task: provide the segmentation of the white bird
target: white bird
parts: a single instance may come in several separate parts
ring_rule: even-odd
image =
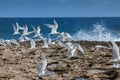
[[[114,62],[113,67],[118,68],[120,67],[120,64],[119,66],[118,61],[120,61],[120,57],[119,48],[115,42],[113,41],[111,41],[112,45],[112,47],[109,43],[110,48],[111,47],[113,54],[114,60],[111,60],[111,62]]]
[[[84,54],[84,51],[82,47],[80,47],[82,46],[76,43],[73,44],[72,42],[68,42],[66,43],[65,44],[65,48],[63,49],[67,49],[68,53],[68,57],[70,58],[74,56],[75,55],[75,51],[78,49],[80,52]]]
[[[17,35],[20,34],[19,29],[19,27],[14,25],[15,24],[11,24],[13,25],[13,29],[14,31],[13,35]]]
[[[29,35],[33,33],[35,31],[28,32],[28,28],[26,24],[23,28],[23,33],[20,37],[19,40],[20,42],[24,41],[24,37]]]
[[[49,48],[47,39],[45,37],[43,40],[43,46],[40,48]]]
[[[68,33],[63,34],[65,35],[66,41],[70,41],[73,40],[71,35]]]
[[[31,34],[35,31],[32,31],[28,32],[28,28],[26,24],[23,29],[23,34],[21,35],[26,36]]]
[[[12,39],[11,38],[10,42],[18,46],[20,46],[20,44],[16,41],[18,40]]]
[[[10,40],[5,40],[5,42],[7,45],[8,46],[12,48],[12,46]]]
[[[13,35],[17,35],[21,33],[19,31],[20,29],[23,30],[23,28],[19,26],[19,25],[16,21],[16,25],[12,24],[13,25],[13,29],[14,31]]]
[[[34,40],[32,39],[30,39],[31,48],[28,49],[35,49],[36,44]]]
[[[34,27],[32,27],[35,33],[34,38],[39,36],[43,34],[39,33],[41,32],[40,26],[38,26],[36,30]]]
[[[84,54],[84,51],[80,44],[75,43],[74,45],[73,43],[74,47],[75,47],[82,53]]]
[[[28,41],[31,39],[29,37],[21,35],[19,39],[19,42],[23,42]]]
[[[72,40],[72,36],[68,33],[66,33],[62,32],[61,34],[60,32],[57,38],[58,40],[63,41],[71,41]]]
[[[48,38],[48,45],[50,46],[55,45],[55,42],[52,41],[50,35]]]
[[[65,49],[70,50],[68,49],[73,48],[73,43],[72,42],[69,42],[65,43]]]
[[[0,39],[0,45],[5,46],[7,46],[4,39]]]
[[[65,34],[63,31],[61,34],[60,32],[57,38],[57,39],[61,41],[65,41],[66,38],[64,34]]]
[[[96,45],[95,48],[98,48],[96,49],[101,48],[104,46],[100,45]]]
[[[30,43],[31,47],[28,49],[35,49],[36,44],[34,40],[26,36],[24,38],[25,41],[30,41]]]
[[[22,34],[19,39],[19,42],[24,42],[25,40]]]
[[[51,28],[51,32],[50,35],[53,34],[59,34],[59,32],[57,32],[58,27],[58,23],[54,20],[54,24],[45,24],[47,27]]]
[[[47,61],[44,54],[42,53],[41,57],[42,63],[40,67],[40,65],[35,58],[33,58],[35,63],[36,63],[36,64],[38,71],[38,75],[40,76],[44,76],[46,71],[47,63]]]
[[[17,27],[21,30],[25,29],[19,25],[17,21],[16,23],[16,27]]]
[[[70,58],[74,57],[74,56],[76,53],[75,52],[77,48],[73,46],[74,47],[71,46],[68,50],[68,55],[66,55]]]

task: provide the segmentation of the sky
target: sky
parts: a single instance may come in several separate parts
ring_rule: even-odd
[[[0,0],[0,17],[120,17],[120,0]]]

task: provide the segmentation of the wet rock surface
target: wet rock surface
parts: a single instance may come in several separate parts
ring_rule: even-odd
[[[78,41],[75,43],[79,43],[83,48],[85,52],[85,54],[81,54],[77,49],[75,56],[72,58],[68,58],[67,55],[67,51],[63,51],[57,44],[55,47],[55,45],[47,49],[41,49],[42,42],[37,42],[36,49],[34,50],[28,50],[29,45],[30,47],[29,42],[23,43],[20,44],[22,45],[21,47],[17,47],[15,46],[12,48],[0,46],[0,80],[119,80],[120,78],[120,68],[117,69],[112,67],[113,63],[111,63],[108,61],[113,59],[113,54],[111,50],[106,48],[104,48],[109,46],[107,44],[106,42],[98,42],[82,41]],[[37,70],[36,65],[33,60],[33,58],[34,56],[41,65],[41,61],[40,57],[42,53],[45,53],[46,58],[48,63],[46,73],[46,75],[39,77],[37,74]],[[101,48],[95,48],[95,45],[100,45],[105,46],[105,47]],[[120,42],[117,42],[118,46],[120,46]]]

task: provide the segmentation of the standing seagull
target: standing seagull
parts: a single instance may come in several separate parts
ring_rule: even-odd
[[[58,24],[54,19],[54,24],[44,24],[48,27],[51,28],[51,32],[50,35],[53,34],[59,34],[59,32],[57,32]]]
[[[112,45],[112,47],[109,43],[109,45],[111,48],[114,56],[114,60],[110,60],[113,62],[114,62],[113,67],[118,68],[120,67],[120,64],[119,66],[118,61],[120,61],[120,57],[119,48],[115,42],[113,41],[111,41]]]
[[[42,63],[41,65],[39,64],[35,58],[33,58],[35,63],[36,63],[38,71],[38,75],[40,76],[44,76],[46,71],[47,63],[47,61],[44,54],[42,53],[41,57]]]
[[[46,38],[44,38],[43,41],[43,46],[40,48],[48,48],[49,46],[48,47],[48,42]]]

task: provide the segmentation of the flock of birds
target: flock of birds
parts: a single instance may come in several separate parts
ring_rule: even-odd
[[[48,36],[48,39],[42,36],[41,29],[39,25],[37,28],[36,28],[32,26],[33,31],[28,31],[28,29],[27,25],[26,25],[22,27],[16,22],[16,24],[12,24],[13,26],[14,31],[13,36],[16,35],[20,34],[20,29],[23,32],[20,37],[18,41],[14,39],[7,40],[1,39],[0,40],[0,45],[3,46],[8,46],[12,48],[12,44],[10,43],[12,43],[18,46],[22,46],[20,44],[20,42],[30,41],[30,43],[31,47],[28,49],[35,49],[36,47],[36,43],[34,39],[28,37],[28,35],[33,34],[34,32],[35,36],[34,34],[33,38],[39,38],[39,40],[43,41],[43,46],[42,44],[41,48],[48,48],[53,45],[58,44],[61,48],[62,46],[63,50],[67,50],[68,54],[67,53],[68,58],[70,58],[74,57],[76,50],[77,50],[81,51],[79,52],[83,54],[85,53],[83,49],[80,44],[75,43],[71,42],[73,41],[72,37],[69,33],[61,32],[62,33],[58,32],[57,32],[58,26],[58,22],[57,24],[56,20],[54,20],[54,24],[44,24],[49,28],[51,28],[51,31]],[[111,44],[108,44],[112,51],[114,55],[114,59],[109,62],[114,62],[113,67],[118,68],[120,67],[119,60],[120,62],[120,57],[119,48],[115,42],[111,40],[111,42],[110,40]],[[40,65],[34,57],[33,59],[37,66],[38,71],[38,75],[40,76],[45,75],[47,64],[47,60],[43,52],[41,55],[42,64]],[[59,36],[54,41],[51,39],[51,35],[56,35],[56,34]],[[99,47],[101,46],[96,46]],[[111,45],[112,43],[112,47]]]

